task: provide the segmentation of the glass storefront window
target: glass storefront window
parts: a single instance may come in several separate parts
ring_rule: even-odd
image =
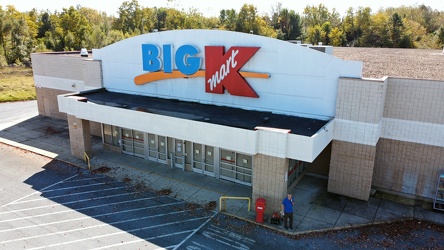
[[[229,180],[241,183],[250,185],[252,181],[252,156],[239,153],[223,149],[221,149],[220,177]]]

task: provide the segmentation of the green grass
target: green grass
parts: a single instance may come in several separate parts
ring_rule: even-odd
[[[11,102],[15,101],[36,100],[36,94],[32,72],[32,68],[16,67],[4,67],[0,69],[0,102]]]

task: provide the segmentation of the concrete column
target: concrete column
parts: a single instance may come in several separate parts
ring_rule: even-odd
[[[70,140],[71,150],[72,155],[80,159],[84,159],[84,155],[85,151],[91,158],[92,148],[91,144],[90,127],[90,122],[87,120],[80,119],[72,115],[68,115],[68,120]]]
[[[381,122],[383,115],[387,89],[387,83],[386,79],[379,80],[344,78],[340,78],[338,82],[338,91],[336,103],[336,110],[335,123],[329,174],[328,191],[339,194],[363,200],[368,200],[370,194],[374,167],[376,156],[376,146],[380,136],[381,128]]]
[[[257,198],[266,198],[266,207],[265,214],[271,214],[274,212],[279,212],[282,200],[286,196],[287,190],[287,182],[285,181],[285,177],[288,170],[288,159],[259,154],[254,156],[254,162],[252,190],[253,206],[252,211],[255,211],[255,203]]]
[[[328,191],[334,193],[344,195],[346,196],[363,200],[368,200],[370,194],[376,154],[376,147],[374,146],[338,141],[333,141],[332,154],[330,165],[329,179],[328,182]]]

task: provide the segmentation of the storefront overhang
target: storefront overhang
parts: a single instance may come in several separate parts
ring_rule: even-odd
[[[268,112],[249,110],[191,102],[112,92],[102,89],[97,91],[89,91],[75,94],[59,95],[58,102],[60,111],[79,118],[92,121],[180,139],[229,149],[253,155],[261,154],[283,158],[290,158],[308,162],[312,162],[332,140],[332,123],[328,120],[323,120],[277,114]]]

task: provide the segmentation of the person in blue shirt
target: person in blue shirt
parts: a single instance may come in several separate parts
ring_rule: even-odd
[[[287,194],[287,197],[284,198],[282,202],[282,206],[281,213],[285,214],[284,215],[283,220],[284,218],[284,228],[287,229],[288,229],[287,224],[287,220],[289,220],[289,227],[292,231],[293,227],[293,209],[294,201],[292,197],[292,194]]]

